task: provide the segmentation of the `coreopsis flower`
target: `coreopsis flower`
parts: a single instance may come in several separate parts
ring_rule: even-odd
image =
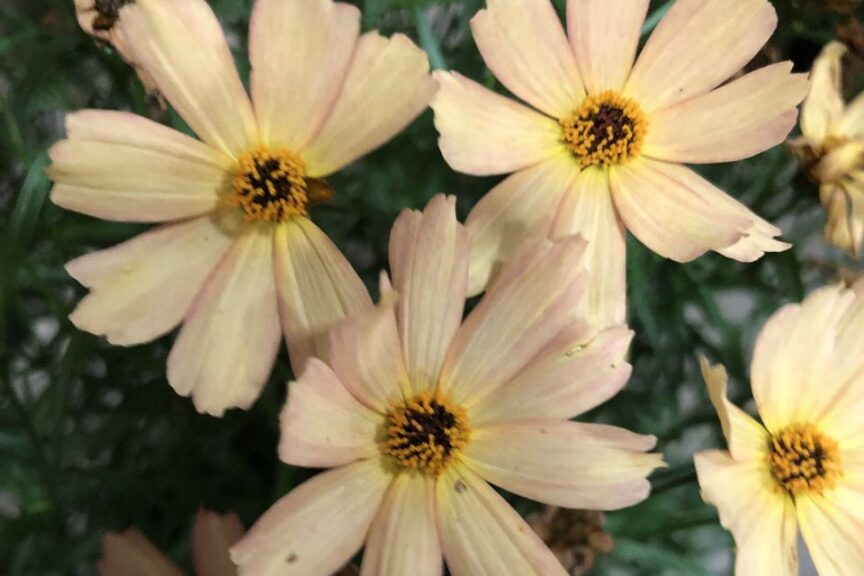
[[[473,35],[484,61],[503,85],[526,105],[497,94],[456,73],[438,73],[441,89],[432,103],[444,158],[457,171],[477,175],[512,174],[478,203],[465,222],[475,244],[471,265],[470,293],[478,293],[527,238],[537,234],[558,237],[579,231],[589,242],[585,260],[591,279],[586,304],[594,321],[618,323],[625,318],[625,233],[627,229],[649,248],[661,255],[684,263],[712,250],[740,261],[756,261],[764,252],[785,250],[789,246],[775,239],[780,231],[682,164],[718,163],[744,159],[782,142],[796,122],[796,105],[806,96],[807,78],[790,73],[793,64],[786,62],[765,67],[720,86],[758,53],[776,27],[776,12],[767,0],[678,0],[664,17],[633,64],[649,0],[568,0],[566,35],[549,0],[487,0],[488,6],[471,20]]]
[[[611,553],[614,548],[614,539],[604,530],[605,518],[603,512],[587,510],[570,510],[553,506],[546,506],[541,512],[528,517],[529,524],[561,562],[570,576],[583,576],[590,572],[599,556]]]
[[[802,107],[801,128],[802,136],[792,141],[791,145],[801,159],[809,176],[819,187],[819,197],[826,211],[827,221],[823,232],[827,241],[857,257],[864,239],[864,92],[847,106],[843,101],[841,62],[847,48],[839,42],[833,42],[824,47],[814,64],[811,74],[812,88]]]
[[[281,423],[280,459],[292,465],[331,468],[296,488],[270,508],[231,553],[243,576],[279,575],[326,576],[338,569],[366,542],[361,574],[378,576],[441,575],[443,556],[453,576],[566,575],[559,561],[489,483],[523,496],[563,507],[612,510],[644,500],[651,488],[645,476],[664,462],[659,454],[645,454],[657,440],[611,426],[567,421],[611,397],[625,384],[631,369],[624,358],[633,332],[620,325],[599,331],[573,313],[584,291],[585,277],[580,265],[585,243],[576,236],[554,242],[540,237],[526,243],[463,323],[470,238],[456,219],[454,198],[434,197],[423,214],[405,210],[395,222],[390,241],[390,264],[394,286],[382,277],[382,303],[374,310],[344,319],[332,330],[330,364],[312,358],[297,382],[291,384]]]
[[[752,390],[762,424],[726,399],[727,375],[722,366],[711,366],[702,358],[702,371],[729,447],[728,451],[714,450],[697,453],[694,460],[704,500],[718,507],[721,524],[733,533],[737,546],[736,572],[737,576],[794,575],[798,574],[797,535],[799,529],[820,575],[864,574],[864,399],[864,355],[860,354],[864,333],[864,284],[848,290],[839,284],[816,291],[799,305],[787,305],[772,316],[757,338],[751,371]]]
[[[309,355],[326,356],[326,331],[345,312],[373,306],[362,283],[333,243],[310,219],[310,206],[333,195],[324,178],[393,137],[425,108],[435,89],[425,54],[402,34],[387,39],[373,32],[358,36],[360,13],[355,7],[329,0],[257,0],[250,20],[251,102],[238,75],[219,23],[205,0],[135,0],[121,6],[115,23],[135,61],[153,77],[159,90],[203,141],[129,113],[87,110],[67,116],[68,137],[51,149],[52,201],[66,208],[108,220],[165,224],[116,247],[72,260],[66,269],[91,291],[70,317],[77,327],[124,346],[147,342],[183,324],[168,360],[168,380],[178,393],[192,396],[198,410],[220,416],[228,407],[247,407],[256,399],[269,374],[279,347],[281,321],[294,369],[299,373]]]
[[[182,576],[183,572],[168,558],[164,555],[137,529],[132,528],[122,533],[105,533],[102,542],[102,555],[96,567],[101,576]],[[244,529],[238,516],[234,513],[223,515],[201,509],[197,514],[192,533],[192,549],[193,561],[197,576],[235,576],[237,571],[229,556],[229,548],[243,537]]]

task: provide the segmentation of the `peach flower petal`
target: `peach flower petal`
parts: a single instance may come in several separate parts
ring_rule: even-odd
[[[307,218],[296,218],[276,227],[274,238],[274,266],[280,319],[287,344],[292,367],[296,375],[301,373],[308,358],[316,357],[326,361],[329,357],[329,330],[346,315],[362,313],[371,309],[373,305],[365,286],[346,258],[323,231]]]
[[[359,34],[360,12],[356,7],[330,0],[257,0],[254,5],[249,26],[249,54],[251,65],[250,83],[253,102],[263,141],[274,147],[300,151],[313,138],[327,118],[338,95]]]
[[[827,492],[822,495],[807,495],[797,498],[796,504],[802,536],[820,576],[839,576],[864,573],[864,493],[864,489],[852,490],[844,486]]]
[[[181,322],[207,278],[230,246],[232,239],[207,216],[190,221],[162,226],[114,247],[82,256],[67,263],[66,268],[70,274],[92,290],[77,306],[69,318],[77,328],[107,338],[112,344],[128,346],[150,341],[167,333]]]
[[[516,374],[566,326],[570,324],[584,294],[586,279],[580,260],[585,248],[585,242],[576,236],[554,242],[536,238],[517,253],[459,329],[449,347],[439,383],[440,389],[450,394],[456,403],[469,405],[504,384]]]
[[[588,291],[584,304],[585,317],[599,328],[624,323],[626,319],[626,229],[614,206],[607,172],[597,168],[591,168],[578,175],[573,186],[565,195],[559,206],[551,228],[551,238],[557,238],[578,233],[589,242],[583,261],[589,277]]]
[[[796,107],[808,92],[809,84],[805,74],[791,74],[792,62],[784,62],[762,68],[712,91],[659,111],[652,115],[642,151],[646,156],[661,160],[684,163],[714,163],[735,161],[751,157],[783,142],[794,126],[797,118]]]
[[[846,46],[839,42],[834,41],[826,45],[814,63],[810,73],[811,89],[802,107],[801,120],[801,129],[804,136],[815,141],[821,141],[833,134],[837,133],[838,124],[843,121],[844,105],[841,88],[842,76],[841,65],[842,59],[847,51]]]
[[[272,259],[272,241],[269,234],[252,229],[236,240],[212,273],[190,309],[188,315],[168,357],[167,377],[169,382],[178,394],[191,397],[198,411],[221,417],[227,408],[239,407],[246,409],[256,400],[268,378],[278,350],[280,335]]]
[[[243,537],[245,531],[241,521],[237,514],[231,513],[223,515],[205,510],[198,510],[192,532],[192,554],[196,573],[200,576],[237,576],[237,567],[230,561],[229,549]]]
[[[608,400],[624,387],[633,369],[626,361],[626,354],[634,333],[623,326],[606,329],[599,333],[587,324],[574,324],[564,328],[533,360],[510,381],[472,407],[470,415],[472,427],[491,423],[540,418],[551,419],[569,419],[584,413]]]
[[[403,352],[412,388],[416,392],[433,388],[436,384],[447,349],[462,320],[467,287],[470,240],[464,228],[457,220],[455,211],[456,197],[439,195],[431,200],[422,214],[414,211],[403,211],[394,224],[389,243],[390,265],[396,292],[398,292],[397,313]]]
[[[452,576],[567,576],[566,570],[520,515],[485,482],[464,466],[449,467],[437,484],[437,518],[441,543],[448,568]]]
[[[740,576],[760,576],[767,574],[782,576],[798,576],[797,525],[793,501],[786,494],[776,490],[768,468],[762,460],[735,462],[727,452],[715,450],[697,453],[694,458],[703,499],[718,508],[721,524],[733,534],[738,551],[736,562],[736,574]]]
[[[106,533],[102,540],[102,556],[96,565],[100,576],[183,576],[182,572],[145,537],[142,533],[135,529],[130,529],[122,533]]]
[[[576,62],[556,12],[550,0],[487,0],[487,8],[478,12],[471,20],[471,27],[476,44],[486,64],[493,73],[512,93],[551,117],[560,118],[571,114],[585,95]]]
[[[651,487],[647,477],[654,469],[665,465],[661,454],[644,454],[656,445],[656,437],[635,434],[624,429],[605,425],[542,419],[483,426],[472,431],[471,441],[465,449],[466,465],[486,480],[509,491],[543,503],[570,508],[612,510],[634,505],[648,497]]]
[[[435,126],[440,134],[439,145],[442,154],[450,167],[459,172],[475,175],[489,175],[509,173],[526,168],[560,154],[563,150],[561,127],[556,121],[506,97],[497,94],[485,87],[455,72],[437,72],[433,74],[441,86],[431,104],[435,114]]]
[[[638,59],[625,86],[625,95],[636,100],[645,112],[649,113],[702,94],[716,87],[746,65],[765,44],[776,28],[777,18],[774,8],[767,0],[677,0],[661,21],[647,42]]]
[[[547,236],[558,206],[566,192],[570,190],[579,174],[578,164],[567,151],[560,155],[510,176],[489,192],[474,206],[465,223],[472,240],[471,259],[469,274],[469,295],[475,295],[485,290],[491,279],[529,238]]]
[[[435,480],[420,474],[400,474],[395,477],[370,528],[367,544],[364,552],[361,576],[441,576],[443,570],[442,553],[436,526],[435,503]]]
[[[650,0],[567,0],[567,26],[569,39],[586,89],[589,93],[601,93],[607,90],[621,91],[632,68]]]
[[[363,406],[350,394],[329,366],[316,358],[311,358],[297,381],[290,384],[287,402],[281,413],[281,433],[279,447],[279,459],[291,465],[320,468],[344,465],[359,459],[374,457],[378,452],[376,436],[384,422],[382,417]]]
[[[257,125],[251,104],[235,67],[233,58],[218,20],[206,0],[137,0],[121,8],[117,26],[126,39],[132,60],[143,68],[155,81],[159,90],[201,139],[231,157],[236,157],[257,142]]]
[[[340,94],[329,117],[318,134],[301,153],[307,164],[309,176],[316,178],[327,176],[380,146],[395,136],[423,112],[437,89],[437,84],[429,74],[429,65],[426,53],[419,48],[406,36],[398,33],[388,39],[373,32],[362,35],[357,44]]]
[[[231,549],[231,559],[238,567],[238,572],[246,576],[284,576],[286,571],[307,576],[329,576],[341,568],[360,548],[392,478],[378,460],[364,460],[319,474],[284,496],[261,517],[242,540]]]

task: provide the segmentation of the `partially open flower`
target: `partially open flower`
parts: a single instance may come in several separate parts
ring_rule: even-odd
[[[842,92],[842,59],[847,50],[843,44],[833,41],[825,47],[814,63],[811,73],[812,88],[802,108],[801,126],[802,136],[790,142],[812,181],[819,186],[819,196],[828,216],[823,235],[827,241],[857,257],[864,241],[864,92],[847,106],[844,102]]]
[[[250,22],[251,95],[247,96],[218,20],[205,0],[136,0],[121,5],[113,26],[122,37],[134,61],[152,75],[160,91],[202,141],[130,113],[87,110],[67,116],[68,136],[51,149],[52,201],[65,208],[104,219],[128,222],[158,222],[162,225],[114,248],[81,257],[66,265],[70,274],[91,290],[70,317],[75,326],[126,346],[154,340],[183,324],[168,360],[168,380],[178,393],[193,398],[197,410],[220,416],[228,407],[250,407],[268,379],[284,331],[294,371],[301,372],[308,356],[327,357],[327,330],[346,312],[372,307],[364,285],[335,245],[310,219],[310,208],[333,195],[325,178],[393,137],[424,110],[436,88],[426,55],[403,34],[387,39],[374,32],[359,35],[360,13],[354,6],[329,0],[256,0]]]
[[[282,417],[281,460],[294,465],[331,468],[298,487],[275,504],[231,551],[244,576],[329,576],[366,544],[361,574],[372,576],[441,576],[443,555],[452,576],[565,576],[566,570],[526,523],[489,484],[552,505],[584,509],[618,509],[646,499],[651,487],[646,477],[664,462],[659,454],[648,453],[657,439],[612,426],[569,421],[605,401],[623,387],[631,370],[624,357],[633,333],[621,325],[600,330],[586,323],[577,310],[585,289],[585,275],[580,262],[586,244],[575,235],[554,242],[541,237],[526,242],[463,323],[470,241],[455,215],[455,199],[437,196],[422,213],[403,211],[394,226],[389,247],[394,287],[383,277],[381,305],[365,314],[349,317],[333,328],[330,364],[312,358],[297,382],[292,383]]]
[[[602,512],[589,510],[571,510],[554,506],[546,506],[542,511],[527,518],[529,524],[553,552],[571,576],[582,576],[588,573],[594,565],[598,556],[611,553],[614,547],[614,539],[604,530],[605,516]]]

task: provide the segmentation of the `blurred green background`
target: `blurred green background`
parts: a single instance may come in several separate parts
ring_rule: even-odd
[[[140,226],[104,222],[61,210],[47,201],[46,148],[61,137],[64,112],[85,108],[128,109],[180,128],[179,118],[146,96],[135,74],[110,48],[100,45],[77,28],[72,0],[1,0],[0,5],[0,575],[93,575],[102,532],[136,526],[187,570],[189,529],[197,507],[237,511],[248,526],[276,499],[315,472],[282,465],[276,457],[278,415],[291,374],[283,351],[264,394],[249,412],[233,410],[222,420],[196,414],[189,400],[177,396],[165,382],[165,360],[173,336],[126,350],[76,330],[66,318],[85,290],[66,275],[62,264],[77,255],[118,243],[144,229]],[[781,146],[748,161],[704,169],[705,176],[782,228],[795,249],[745,266],[712,254],[686,266],[662,260],[630,239],[628,269],[630,318],[637,335],[631,352],[635,373],[625,392],[587,417],[657,435],[671,467],[654,475],[655,496],[635,508],[609,515],[608,528],[617,542],[613,554],[600,560],[593,574],[730,574],[731,539],[717,524],[715,512],[700,500],[690,457],[696,449],[721,446],[721,437],[695,362],[698,351],[726,365],[733,379],[733,397],[742,406],[750,400],[747,373],[753,338],[768,315],[784,303],[801,299],[809,290],[859,266],[821,241],[823,217],[815,192],[788,151]],[[497,181],[453,174],[438,153],[431,112],[427,112],[400,137],[330,180],[338,194],[334,202],[316,209],[312,216],[335,240],[370,284],[385,263],[391,221],[403,207],[421,208],[435,192],[457,194],[461,217]],[[434,68],[454,68],[493,87],[496,81],[483,66],[467,25],[483,1],[359,0],[364,28],[406,32],[428,51]],[[841,32],[861,55],[864,32],[854,27],[856,1],[779,0],[780,28],[753,65],[791,58],[805,72],[822,46]],[[241,71],[246,71],[246,31],[252,0],[216,0],[211,3],[224,24]],[[534,510],[532,503],[510,498],[523,514]],[[663,9],[665,2],[652,2],[652,13]]]

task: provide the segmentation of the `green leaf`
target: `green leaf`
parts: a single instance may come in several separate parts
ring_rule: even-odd
[[[10,220],[12,235],[22,247],[29,245],[34,230],[50,187],[50,182],[45,172],[45,168],[48,164],[48,156],[46,151],[37,156],[30,166],[20,191]]]

